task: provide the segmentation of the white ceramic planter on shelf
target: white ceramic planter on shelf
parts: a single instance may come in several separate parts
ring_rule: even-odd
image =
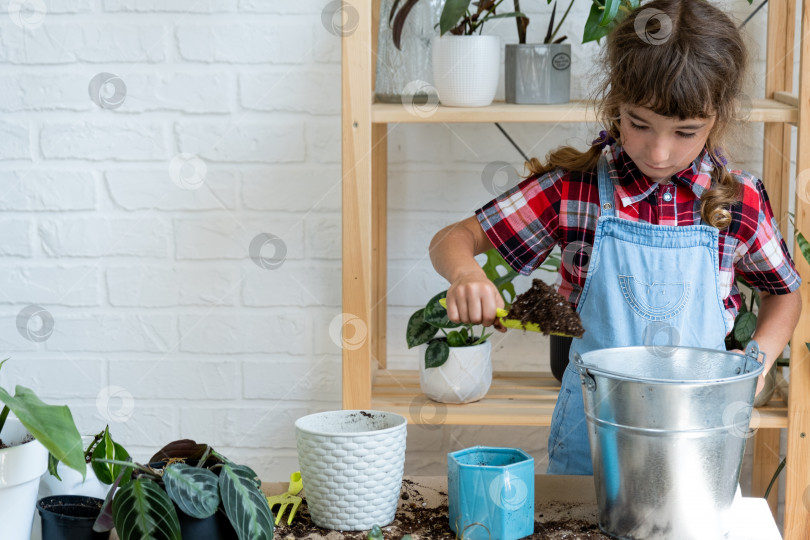
[[[18,420],[8,417],[0,436],[5,444],[17,445],[9,448],[0,449],[0,532],[3,540],[29,540],[31,533],[34,513],[41,475],[47,471],[48,451],[36,439],[24,444],[19,444],[29,434]]]
[[[450,347],[448,360],[441,366],[434,368],[426,368],[424,359],[425,345],[420,346],[420,386],[422,391],[426,396],[435,401],[446,403],[467,403],[477,401],[484,397],[490,388],[492,380],[491,347],[491,342],[488,340],[479,345],[464,347]]]
[[[500,38],[496,36],[458,36],[449,34],[444,36],[434,36],[431,41],[434,82],[441,104],[448,106],[462,106],[479,107],[491,104],[496,94],[500,71]]]
[[[337,530],[367,530],[376,525],[383,527],[393,521],[399,499],[404,468],[407,420],[401,415],[383,411],[342,410],[318,413],[300,418],[295,422],[298,457],[309,510],[314,523],[320,527]]]

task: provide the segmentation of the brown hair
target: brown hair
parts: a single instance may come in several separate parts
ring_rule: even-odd
[[[722,157],[719,153],[727,129],[735,119],[737,100],[741,92],[747,59],[744,43],[738,29],[726,14],[705,0],[654,0],[634,10],[607,38],[607,45],[602,54],[602,62],[606,75],[597,89],[597,116],[610,136],[620,141],[619,108],[622,104],[645,106],[659,115],[681,119],[715,117],[715,123],[707,139],[706,148],[716,165],[712,172],[712,188],[701,197],[701,216],[703,221],[719,229],[727,228],[731,221],[730,206],[739,200],[740,189],[737,182],[721,163]],[[543,174],[559,167],[572,171],[589,172],[594,171],[601,152],[601,145],[595,144],[583,153],[569,146],[559,148],[549,153],[544,164],[535,157],[525,163],[531,174]]]

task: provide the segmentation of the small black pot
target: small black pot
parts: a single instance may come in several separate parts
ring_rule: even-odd
[[[187,515],[183,512],[175,505],[181,529],[181,537],[198,540],[239,540],[236,532],[224,512],[220,509],[213,515],[204,519],[197,519]]]
[[[42,540],[106,540],[109,536],[109,532],[100,533],[91,530],[104,502],[102,499],[78,495],[57,495],[41,498],[36,505],[41,518]]]
[[[569,362],[569,353],[573,338],[554,335],[550,335],[550,365],[553,376],[560,382],[561,382],[565,370]]]

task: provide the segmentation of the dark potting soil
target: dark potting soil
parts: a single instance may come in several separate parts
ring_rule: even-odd
[[[420,490],[433,490],[407,479],[403,479],[400,501],[394,521],[382,529],[385,540],[400,540],[405,534],[411,534],[414,540],[456,540],[456,534],[450,529],[448,517],[447,493],[438,491],[442,503],[434,507],[430,507]],[[555,505],[553,520],[544,517],[541,513],[535,521],[533,534],[524,538],[531,540],[555,540],[559,539],[576,540],[611,540],[601,533],[598,526],[577,518],[571,512],[577,505]],[[283,516],[281,523],[275,527],[275,540],[309,539],[344,540],[366,540],[368,531],[344,532],[325,529],[313,525],[305,497],[292,524],[288,526],[286,522],[287,514]]]
[[[43,508],[56,514],[67,515],[75,517],[89,518],[98,516],[100,510],[104,501],[100,499],[96,501],[86,497],[79,501],[50,500],[47,504],[42,504]]]
[[[541,280],[533,279],[531,288],[516,297],[509,311],[509,319],[519,320],[525,327],[525,323],[537,323],[544,334],[553,333],[576,337],[581,337],[584,332],[578,313],[574,310],[569,302]]]
[[[0,449],[9,448],[15,446],[21,445],[34,440],[34,437],[30,433],[26,435],[26,437],[18,444],[8,444],[4,443],[2,439],[0,439]]]

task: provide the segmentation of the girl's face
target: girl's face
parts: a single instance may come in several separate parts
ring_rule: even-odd
[[[703,149],[716,118],[696,118],[681,120],[676,118],[661,116],[647,108],[638,106],[623,105],[620,109],[620,127],[622,147],[641,172],[650,179],[657,182],[665,181],[690,165]]]

